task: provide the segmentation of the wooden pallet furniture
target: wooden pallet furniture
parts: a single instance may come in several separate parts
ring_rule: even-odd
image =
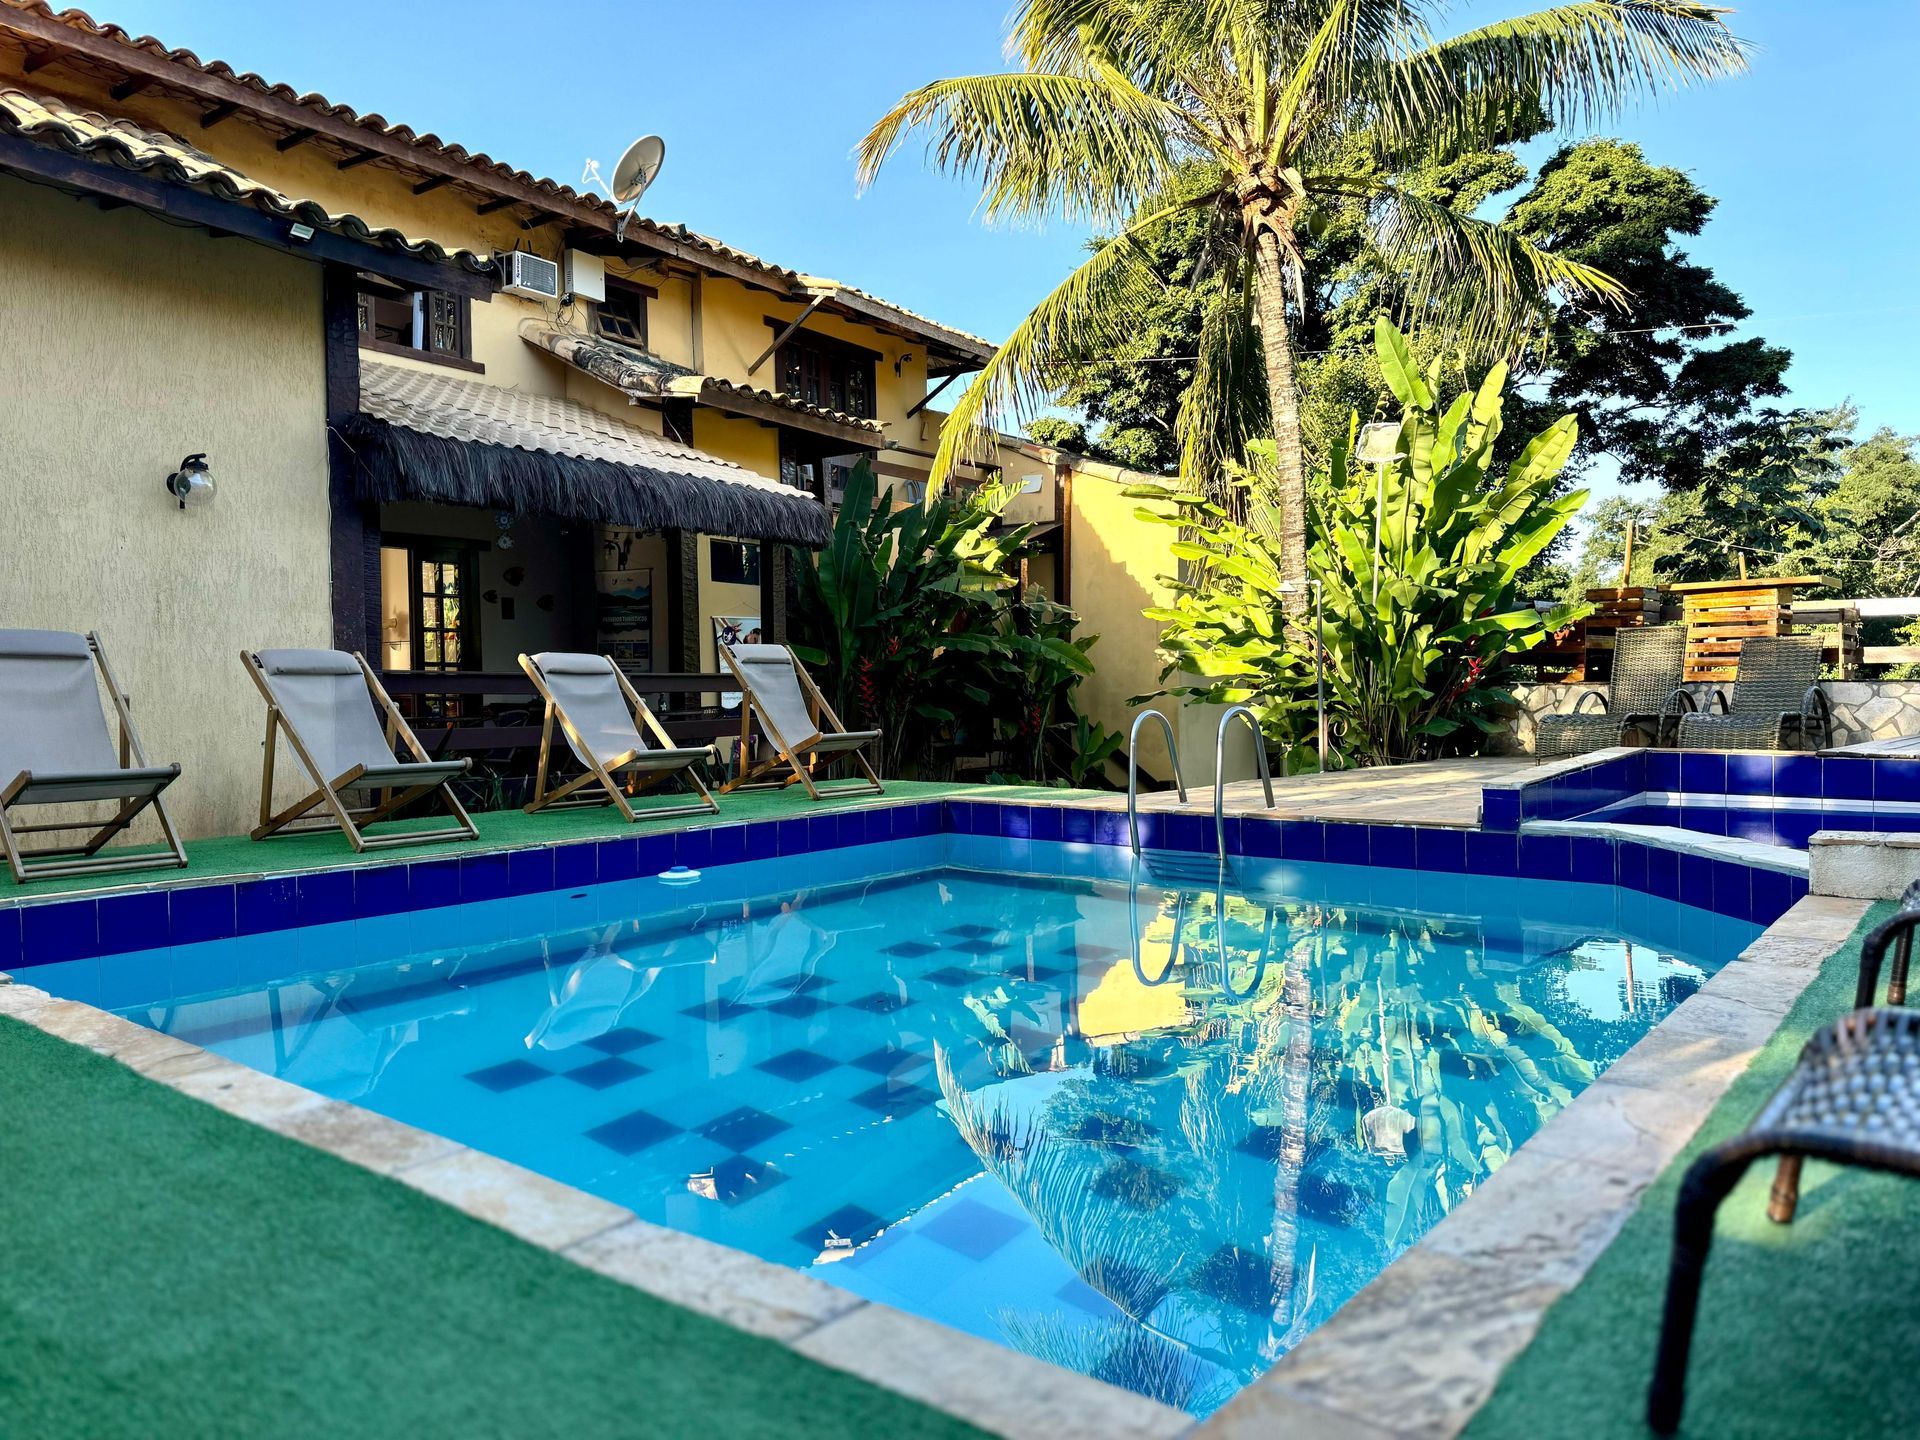
[[[1610,678],[1615,637],[1621,629],[1658,624],[1662,620],[1663,592],[1659,587],[1596,587],[1586,591],[1584,598],[1595,607],[1593,614],[1552,636],[1528,653],[1529,662],[1540,666],[1542,681],[1550,683],[1604,682]]]
[[[1787,635],[1791,624],[1793,595],[1797,589],[1831,583],[1822,576],[1744,578],[1675,584],[1668,589],[1681,600],[1688,637],[1684,677],[1687,682],[1719,682],[1732,680],[1737,675],[1739,656],[1745,640],[1756,635]]]

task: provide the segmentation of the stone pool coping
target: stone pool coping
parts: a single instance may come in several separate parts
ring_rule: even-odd
[[[1870,906],[1865,900],[1809,895],[1796,904],[1536,1133],[1476,1192],[1195,1433],[1212,1440],[1294,1433],[1336,1440],[1443,1440],[1459,1434],[1490,1397],[1503,1370],[1531,1341],[1547,1308],[1580,1281],[1637,1207],[1644,1191],[1685,1146],[1735,1079],[1747,1069],[1827,958],[1851,937]]]

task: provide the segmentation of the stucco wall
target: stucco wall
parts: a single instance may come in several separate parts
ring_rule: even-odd
[[[0,625],[99,632],[131,701],[151,761],[185,767],[169,798],[189,837],[245,829],[255,813],[264,707],[237,659],[242,647],[325,645],[330,629],[320,268],[308,262],[158,221],[130,207],[106,213],[46,188],[0,177],[0,397],[0,451],[8,465],[0,506],[8,559],[0,568]],[[185,454],[206,451],[219,489],[212,505],[181,513],[161,485]]]

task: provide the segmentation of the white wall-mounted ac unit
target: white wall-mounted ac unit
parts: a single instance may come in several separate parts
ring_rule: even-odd
[[[561,293],[561,271],[556,263],[534,254],[517,250],[496,254],[501,278],[501,289],[504,293],[545,300],[557,300]]]

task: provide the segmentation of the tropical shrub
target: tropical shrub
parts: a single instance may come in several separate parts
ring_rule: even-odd
[[[1081,758],[1099,749],[1101,729],[1074,710],[1073,691],[1092,667],[1087,653],[1097,636],[1075,636],[1079,619],[1067,608],[1018,593],[1011,574],[1031,535],[1031,526],[996,528],[1014,486],[989,485],[966,493],[950,487],[922,504],[894,509],[892,489],[878,490],[871,466],[862,461],[849,478],[829,545],[817,553],[794,549],[796,651],[813,666],[836,711],[850,727],[882,730],[881,769],[888,775],[944,773],[960,752],[996,757],[1000,768],[1021,779],[1081,781]]]
[[[1184,676],[1174,692],[1211,703],[1248,703],[1270,737],[1298,755],[1312,728],[1315,640],[1324,651],[1328,705],[1344,756],[1360,763],[1387,763],[1461,749],[1499,728],[1492,711],[1513,699],[1501,683],[1515,658],[1587,610],[1566,605],[1544,614],[1515,597],[1520,572],[1557,538],[1587,498],[1583,491],[1556,498],[1554,485],[1578,438],[1575,416],[1564,416],[1532,439],[1503,473],[1493,473],[1490,458],[1500,433],[1506,368],[1498,364],[1443,411],[1437,402],[1438,364],[1422,374],[1400,332],[1382,318],[1375,333],[1379,362],[1401,413],[1394,459],[1372,470],[1352,463],[1360,417],[1351,416],[1346,439],[1332,447],[1328,496],[1314,518],[1307,570],[1323,589],[1325,615],[1316,632],[1310,609],[1290,619],[1265,469],[1258,454],[1232,477],[1247,493],[1247,523],[1236,523],[1214,500],[1193,491],[1141,486],[1132,493],[1161,502],[1140,517],[1181,530],[1171,551],[1183,564],[1171,605],[1145,612],[1162,625],[1163,680]]]

